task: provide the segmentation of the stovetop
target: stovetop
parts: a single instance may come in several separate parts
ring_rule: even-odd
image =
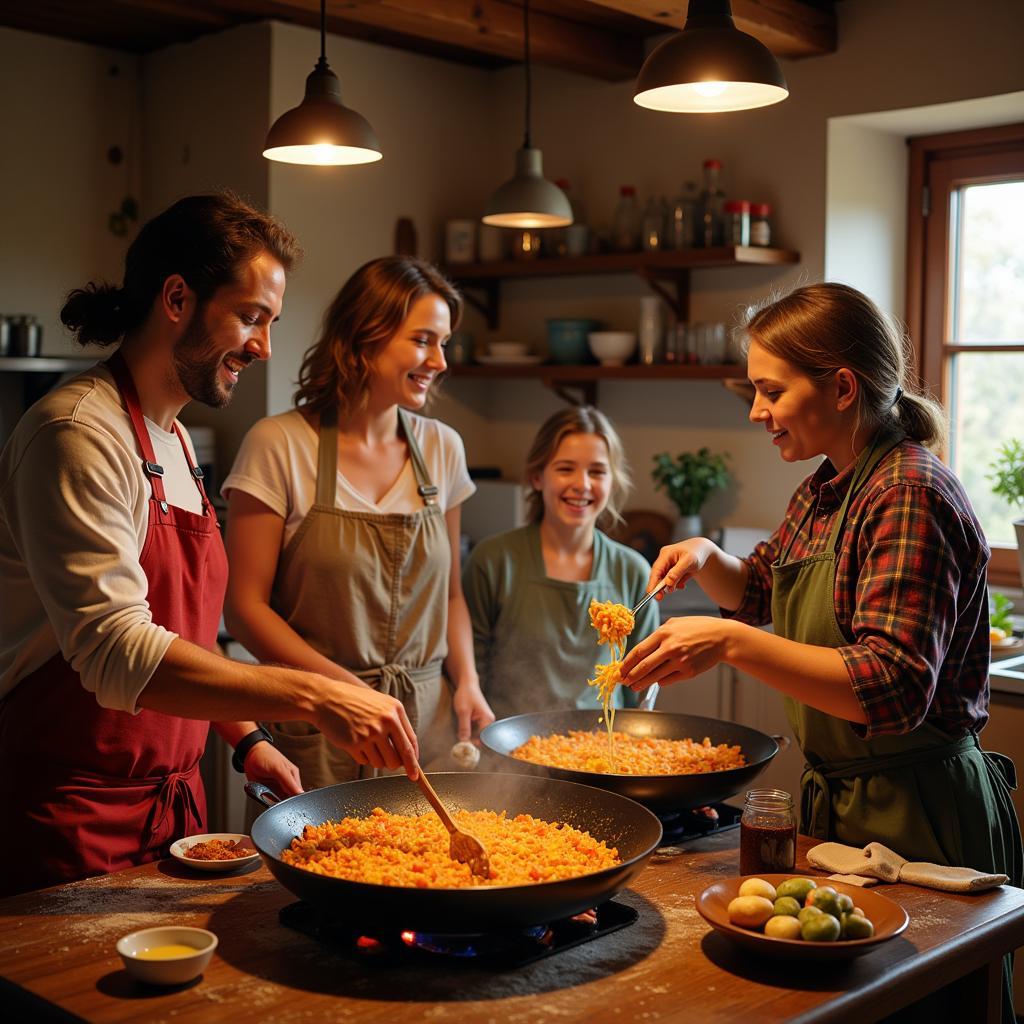
[[[363,963],[388,967],[444,957],[445,962],[511,967],[519,967],[590,941],[633,924],[638,918],[638,912],[631,907],[610,899],[596,908],[571,918],[523,929],[506,929],[474,934],[453,934],[392,930],[371,936],[363,934],[338,917],[302,901],[287,905],[279,911],[279,923],[313,938],[327,946]]]
[[[683,809],[675,812],[662,810],[655,813],[663,826],[663,836],[660,847],[677,846],[686,842],[705,837],[710,834],[738,828],[742,812],[740,808],[724,803],[716,803],[703,808]]]

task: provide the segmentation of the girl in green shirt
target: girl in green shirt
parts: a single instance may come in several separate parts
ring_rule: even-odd
[[[528,525],[481,541],[471,553],[464,571],[463,587],[472,623],[476,661],[484,694],[497,718],[559,708],[599,708],[596,687],[587,686],[596,662],[605,659],[587,615],[591,600],[620,602],[632,608],[644,595],[650,566],[639,553],[609,538],[600,528],[621,520],[620,511],[631,485],[620,438],[607,418],[595,408],[571,407],[554,414],[540,427],[527,458],[525,476],[528,487]],[[632,638],[641,640],[658,626],[658,612],[652,601],[638,615]],[[623,706],[623,694],[635,706],[637,696],[617,688],[615,706]]]

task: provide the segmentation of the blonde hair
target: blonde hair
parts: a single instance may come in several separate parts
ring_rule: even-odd
[[[911,382],[913,353],[910,342],[901,328],[862,292],[840,283],[822,283],[798,288],[787,295],[747,310],[746,345],[756,342],[770,353],[789,362],[820,387],[827,383],[840,368],[852,370],[858,382],[857,422],[901,429],[907,436],[933,450],[943,447],[947,434],[945,410]]]
[[[453,331],[461,319],[462,299],[455,287],[429,262],[412,257],[392,256],[375,259],[363,265],[343,285],[325,312],[319,338],[304,354],[293,402],[318,414],[337,404],[341,417],[363,405],[367,400],[373,359],[401,328],[414,301],[425,295],[435,294],[449,306]]]
[[[632,479],[620,438],[608,418],[593,406],[571,406],[552,415],[542,424],[535,436],[527,456],[524,473],[528,492],[526,498],[528,521],[539,524],[544,514],[543,494],[533,484],[533,479],[541,474],[552,460],[565,437],[575,434],[591,434],[601,437],[607,446],[611,481],[608,502],[597,522],[598,527],[603,529],[612,523],[622,523],[621,511],[632,486]]]

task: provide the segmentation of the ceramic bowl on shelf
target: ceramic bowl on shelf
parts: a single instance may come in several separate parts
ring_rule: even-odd
[[[168,926],[150,928],[130,933],[118,940],[116,947],[128,973],[138,980],[149,984],[164,985],[184,984],[198,977],[209,964],[218,943],[217,936],[206,929],[191,927]]]
[[[553,363],[564,365],[579,365],[591,362],[591,354],[588,342],[588,335],[601,327],[600,321],[586,318],[550,318],[546,320],[548,352]]]
[[[636,332],[618,331],[599,331],[588,333],[588,344],[593,355],[603,366],[620,366],[626,363],[633,354],[636,347]]]

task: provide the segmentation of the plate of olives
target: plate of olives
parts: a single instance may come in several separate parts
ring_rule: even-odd
[[[764,875],[736,877],[716,882],[704,890],[696,899],[697,911],[717,931],[744,948],[766,956],[823,960],[843,960],[869,953],[878,945],[902,933],[909,924],[909,917],[901,905],[875,891],[824,878],[769,873]]]

